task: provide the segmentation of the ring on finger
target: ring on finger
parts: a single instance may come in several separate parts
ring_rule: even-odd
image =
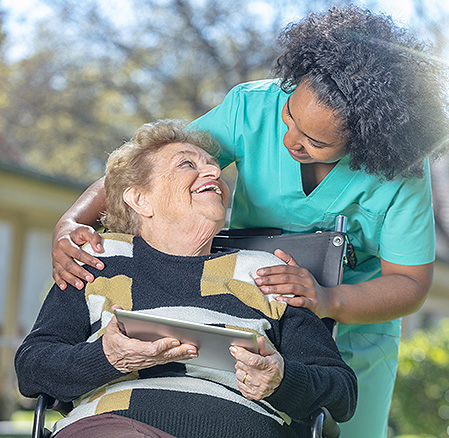
[[[248,375],[248,373],[245,373],[245,376],[243,378],[242,383],[245,384],[246,379]]]

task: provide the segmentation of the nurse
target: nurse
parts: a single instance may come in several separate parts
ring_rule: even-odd
[[[428,157],[447,142],[448,123],[442,99],[442,69],[403,28],[396,26],[390,18],[351,6],[311,15],[286,29],[281,36],[282,51],[277,63],[276,74],[280,79],[241,84],[230,91],[221,104],[193,123],[210,131],[222,145],[221,167],[235,161],[238,171],[230,227],[278,227],[291,234],[333,229],[336,216],[342,214],[348,217],[348,235],[357,257],[357,266],[345,267],[342,286],[323,288],[286,253],[276,252],[289,266],[268,267],[258,271],[257,283],[264,293],[295,294],[290,298],[279,298],[293,306],[308,308],[321,317],[331,317],[339,322],[337,343],[345,361],[355,370],[359,380],[359,403],[354,418],[342,426],[342,438],[386,438],[388,415],[396,373],[401,317],[420,309],[432,281],[435,242]],[[101,262],[83,252],[78,246],[88,241],[101,252],[100,239],[92,229],[105,205],[101,179],[89,189],[60,220],[54,232],[54,279],[63,289],[67,282],[83,288],[82,280],[93,281],[93,277],[71,258],[101,268]]]

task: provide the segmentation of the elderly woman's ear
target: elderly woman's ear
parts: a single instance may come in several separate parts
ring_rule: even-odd
[[[141,188],[131,187],[127,187],[123,193],[123,198],[124,202],[130,206],[136,213],[144,217],[152,217],[154,213],[153,208],[150,202],[149,196],[147,191]]]

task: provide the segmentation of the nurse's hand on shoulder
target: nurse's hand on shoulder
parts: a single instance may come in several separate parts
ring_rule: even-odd
[[[301,307],[309,309],[321,318],[326,317],[332,317],[331,306],[331,296],[330,289],[324,287],[319,284],[311,273],[306,269],[299,267],[292,256],[279,249],[275,251],[275,255],[288,264],[261,268],[256,273],[260,276],[254,280],[264,294],[279,294],[282,296],[275,298],[279,301],[282,301],[294,307]],[[293,297],[285,296],[287,295],[293,295]]]
[[[101,261],[85,252],[80,246],[88,242],[94,250],[99,253],[104,252],[101,243],[102,240],[98,233],[90,226],[80,224],[73,221],[66,220],[59,223],[53,234],[52,262],[53,264],[53,277],[56,283],[62,290],[66,289],[68,283],[80,290],[84,287],[82,279],[88,282],[94,282],[94,276],[77,263],[76,260],[101,270],[105,267]]]

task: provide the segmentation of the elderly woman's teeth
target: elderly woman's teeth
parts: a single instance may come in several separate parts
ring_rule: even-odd
[[[214,184],[210,184],[212,185],[206,185],[199,188],[194,191],[194,193],[200,193],[209,190],[214,190],[217,194],[221,195],[222,194],[222,190],[216,185]]]

